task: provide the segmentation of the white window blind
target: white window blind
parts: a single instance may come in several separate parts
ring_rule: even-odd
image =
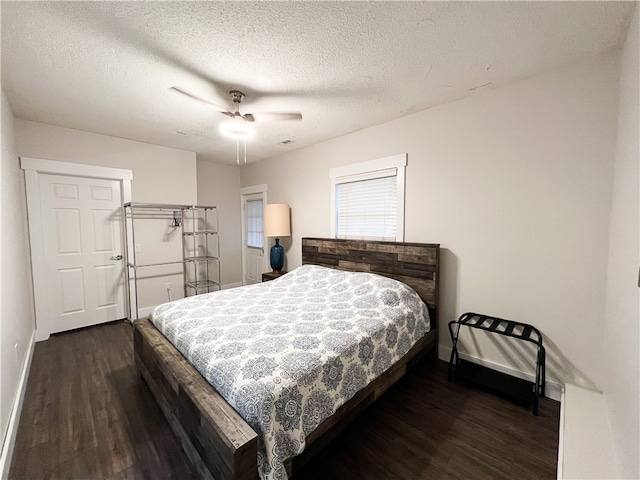
[[[264,235],[263,234],[263,200],[250,200],[246,202],[247,208],[247,247],[263,248]]]
[[[330,169],[331,187],[331,235],[335,238],[344,238],[404,242],[404,230],[405,170],[407,163],[407,153],[351,164]]]
[[[394,168],[391,172],[385,172],[387,176],[376,178],[369,178],[353,181],[340,182],[340,178],[336,182],[336,238],[357,238],[387,240],[395,241],[397,229],[397,210],[398,198],[396,172]]]

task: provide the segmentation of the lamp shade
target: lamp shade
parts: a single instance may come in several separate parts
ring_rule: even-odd
[[[291,235],[290,218],[290,209],[288,204],[266,204],[264,212],[264,234],[268,237],[286,237]]]

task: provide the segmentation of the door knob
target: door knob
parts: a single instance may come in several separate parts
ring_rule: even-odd
[[[120,260],[124,257],[121,255],[115,255],[110,258],[110,260]]]

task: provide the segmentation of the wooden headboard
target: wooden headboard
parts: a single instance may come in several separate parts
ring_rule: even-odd
[[[416,291],[429,307],[433,318],[437,320],[439,260],[439,244],[404,243],[358,240],[309,238],[302,238],[302,263],[319,265],[344,270],[370,272],[396,279],[410,286]]]

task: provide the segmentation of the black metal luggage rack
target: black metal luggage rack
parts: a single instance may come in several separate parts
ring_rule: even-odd
[[[461,327],[466,326],[479,329],[533,343],[537,346],[536,369],[536,376],[535,383],[525,382],[532,387],[533,399],[533,414],[538,416],[538,400],[540,395],[544,395],[546,370],[545,365],[546,353],[542,341],[542,336],[539,330],[531,325],[481,314],[470,312],[462,315],[458,320],[449,322],[449,329],[452,341],[452,350],[449,365],[448,378],[452,380],[455,369],[459,366],[460,360],[457,348],[458,337]],[[458,328],[454,330],[456,324]]]

